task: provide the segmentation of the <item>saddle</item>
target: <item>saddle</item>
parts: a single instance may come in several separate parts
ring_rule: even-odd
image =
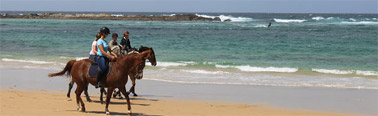
[[[101,70],[98,64],[93,60],[91,60],[91,63],[89,67],[88,72],[89,77],[93,78],[97,78],[98,72],[99,74]],[[107,79],[105,78],[109,75],[107,74],[110,74],[111,66],[109,61],[108,64],[106,68],[106,76],[102,78]]]

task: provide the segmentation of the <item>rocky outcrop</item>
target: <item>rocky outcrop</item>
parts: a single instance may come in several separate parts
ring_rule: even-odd
[[[120,15],[100,14],[79,14],[71,15],[73,14],[53,13],[46,13],[42,14],[38,14],[18,15],[10,15],[8,14],[4,15],[0,15],[0,18],[26,18],[45,19],[76,19],[95,20],[135,20],[154,21],[221,21],[219,17],[214,18],[210,18],[200,17],[194,14],[180,14],[169,16],[156,16],[136,15]]]

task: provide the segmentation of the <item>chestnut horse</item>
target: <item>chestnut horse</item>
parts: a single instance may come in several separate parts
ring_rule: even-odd
[[[107,87],[108,91],[112,91],[117,88],[125,95],[128,107],[128,113],[131,114],[131,110],[130,101],[128,96],[129,92],[126,92],[126,88],[125,86],[128,80],[127,76],[131,70],[137,73],[134,76],[138,77],[143,76],[143,70],[145,66],[145,60],[151,57],[151,49],[149,52],[145,52],[140,54],[134,53],[127,55],[118,57],[116,61],[110,63],[111,67],[110,72],[107,76],[107,78],[102,79],[100,83],[103,83],[103,87]],[[85,111],[85,106],[83,101],[80,96],[83,91],[89,84],[96,85],[96,79],[98,78],[89,77],[88,72],[89,67],[92,60],[87,59],[83,59],[78,61],[74,60],[69,61],[61,72],[49,74],[48,76],[51,77],[63,75],[67,72],[68,74],[72,76],[72,80],[78,85],[75,92],[76,96],[76,100],[78,107],[78,111]],[[110,114],[108,107],[111,98],[111,94],[107,94],[105,110],[106,114]]]
[[[157,65],[155,54],[152,48],[143,46],[141,46],[138,51],[139,53],[148,52],[150,53],[150,57],[147,58],[153,67]],[[136,72],[130,71],[129,74],[130,79],[132,82],[132,86],[129,91],[130,92],[132,92],[134,96],[138,96],[137,95],[135,92],[136,79],[142,79],[142,77],[135,78],[137,77],[133,76],[137,73]],[[68,100],[70,101],[70,93],[74,83],[71,78],[70,84],[69,82],[69,87],[67,95]],[[84,93],[88,102],[90,102],[92,101],[89,96],[87,91],[87,87],[85,88],[84,89]],[[106,95],[106,91],[103,89],[105,88],[101,88],[101,92],[100,99],[102,105],[103,101],[102,96],[104,92],[105,92]],[[112,96],[114,97],[118,94],[121,98],[120,91],[118,91]],[[120,56],[123,54],[118,54],[116,55]]]

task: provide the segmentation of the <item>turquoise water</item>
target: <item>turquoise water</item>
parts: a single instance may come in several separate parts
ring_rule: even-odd
[[[129,21],[107,20],[67,20],[45,19],[0,19],[0,38],[1,42],[0,51],[2,62],[17,62],[43,64],[51,63],[58,66],[70,59],[87,57],[90,50],[91,41],[102,26],[108,26],[112,32],[121,33],[125,29],[129,30],[132,47],[146,46],[153,47],[158,61],[158,66],[150,69],[154,71],[165,70],[174,70],[189,73],[202,74],[198,76],[208,77],[208,74],[219,74],[228,75],[236,73],[249,76],[257,74],[278,75],[323,75],[334,77],[371,77],[376,78],[378,74],[378,22],[377,15],[361,14],[222,14],[197,14],[204,17],[221,16],[222,20],[229,18],[232,22],[176,21],[165,22],[161,21]],[[271,21],[273,25],[269,28],[265,27]],[[111,37],[106,38],[109,42]]]

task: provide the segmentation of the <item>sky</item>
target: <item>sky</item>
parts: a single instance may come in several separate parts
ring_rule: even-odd
[[[378,0],[0,0],[0,11],[80,11],[103,12],[209,12],[232,13],[371,13],[378,14]]]

